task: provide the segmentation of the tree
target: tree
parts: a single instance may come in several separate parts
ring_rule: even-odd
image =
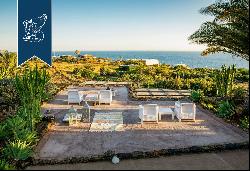
[[[17,58],[16,53],[9,52],[6,50],[1,50],[0,53],[0,79],[8,78],[13,76],[15,75],[15,71],[17,64]]]
[[[75,53],[77,56],[78,58],[80,55],[80,50],[76,50]]]
[[[223,52],[232,54],[235,56],[240,57],[249,61],[249,0],[219,0],[206,8],[202,8],[200,11],[201,14],[214,16],[214,19],[211,23],[210,21],[203,23],[199,30],[188,38],[194,43],[201,44],[207,44],[208,48],[202,52],[203,56],[214,53],[219,52]]]

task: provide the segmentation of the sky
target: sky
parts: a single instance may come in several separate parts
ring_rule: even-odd
[[[204,16],[199,13],[199,9],[207,6],[216,0],[52,0],[52,37],[53,51],[69,51],[78,49],[82,51],[113,50],[111,51],[129,50],[164,51],[200,51],[206,47],[194,44],[192,44],[188,41],[188,37],[198,29],[202,23],[213,18],[208,16]],[[0,0],[0,49],[6,49],[10,51],[17,51],[17,4],[16,0]]]

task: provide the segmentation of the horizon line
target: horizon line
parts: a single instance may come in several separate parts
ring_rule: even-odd
[[[52,50],[52,53],[57,52],[73,52],[77,50],[79,50],[81,52],[200,52],[201,54],[202,50],[201,51],[193,50],[195,51],[183,50],[82,50],[76,49],[74,50]],[[8,50],[6,51],[17,53],[17,50],[16,50],[0,49],[1,50]]]
[[[82,52],[94,52],[98,51],[103,52],[103,51],[105,52],[109,51],[116,52],[124,52],[133,51],[137,51],[152,52],[202,52],[202,50],[198,51],[199,50],[188,51],[190,50],[84,50],[76,49],[74,50],[54,50],[51,52],[57,52],[55,51],[64,52],[74,51],[78,50]]]

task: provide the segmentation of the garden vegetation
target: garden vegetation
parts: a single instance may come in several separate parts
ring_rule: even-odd
[[[104,81],[126,81],[131,82],[131,90],[138,88],[155,88],[174,89],[178,90],[185,89],[191,90],[191,95],[190,99],[199,104],[204,108],[210,110],[218,116],[244,129],[248,130],[249,126],[248,103],[249,92],[248,91],[249,69],[237,68],[234,66],[223,66],[219,69],[203,68],[192,68],[181,66],[172,66],[165,64],[150,66],[145,65],[143,61],[126,60],[114,61],[104,58],[84,58],[68,56],[64,56],[59,58],[53,58],[53,64],[51,68],[37,59],[33,59],[19,68],[9,68],[9,73],[2,75],[0,82],[0,104],[1,110],[0,116],[1,120],[0,127],[1,168],[8,168],[19,167],[18,163],[29,159],[32,154],[33,148],[37,143],[39,139],[37,126],[42,120],[41,109],[40,107],[42,102],[52,99],[55,94],[60,90],[70,85],[75,85],[84,86],[84,82],[89,80]]]

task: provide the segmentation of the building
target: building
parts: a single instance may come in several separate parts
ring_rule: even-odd
[[[129,59],[127,60],[136,61],[140,61],[144,63],[146,63],[144,64],[149,66],[150,65],[159,65],[160,64],[159,60],[155,59]]]
[[[159,60],[155,59],[141,59],[146,62],[144,63],[147,65],[159,65],[160,64]]]

